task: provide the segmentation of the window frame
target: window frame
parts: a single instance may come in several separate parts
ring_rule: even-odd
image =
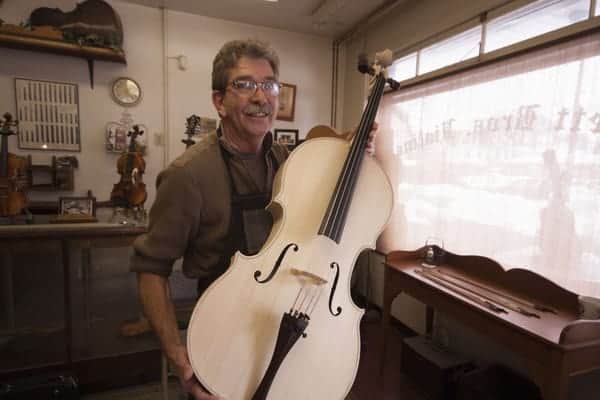
[[[596,16],[598,0],[589,0],[588,19],[540,35],[485,53],[485,44],[487,37],[487,25],[488,21],[526,6],[538,0],[518,0],[486,11],[474,17],[460,23],[446,30],[437,33],[421,41],[402,48],[393,52],[394,61],[405,57],[416,52],[417,56],[417,73],[415,77],[399,81],[402,88],[407,88],[494,62],[521,54],[525,52],[553,45],[588,34],[600,31],[600,8]],[[419,74],[421,50],[436,43],[441,42],[477,26],[481,24],[481,36],[479,52],[478,56],[425,73]]]

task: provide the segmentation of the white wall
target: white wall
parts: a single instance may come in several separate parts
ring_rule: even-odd
[[[169,12],[166,19],[169,56],[186,55],[189,61],[189,69],[185,71],[178,70],[176,60],[170,59],[168,65],[169,87],[169,129],[170,133],[169,150],[170,159],[176,157],[185,146],[181,143],[185,129],[185,118],[192,114],[209,117],[218,118],[211,101],[211,74],[213,58],[223,43],[230,40],[245,38],[250,38],[269,41],[280,57],[280,81],[297,85],[295,117],[293,122],[275,121],[274,128],[298,129],[301,139],[316,124],[329,124],[331,105],[331,40],[323,38],[193,15],[179,12]]]
[[[9,151],[19,154],[31,154],[34,164],[49,164],[52,155],[75,155],[79,161],[79,167],[75,172],[75,191],[66,193],[30,192],[30,200],[53,200],[59,195],[83,195],[90,188],[98,200],[108,200],[113,184],[120,180],[116,170],[117,154],[107,153],[104,149],[104,130],[106,123],[120,119],[122,108],[112,101],[109,90],[111,82],[118,76],[131,76],[140,82],[143,92],[143,101],[130,110],[136,122],[143,123],[152,131],[160,130],[162,125],[161,105],[163,93],[161,85],[153,85],[152,82],[160,81],[162,72],[160,55],[161,45],[160,24],[160,14],[157,10],[118,3],[114,5],[122,20],[125,32],[125,48],[128,65],[95,61],[94,90],[90,85],[87,62],[82,59],[35,52],[0,48],[0,91],[5,94],[0,99],[0,110],[15,113],[14,77],[75,83],[79,86],[81,141],[81,152],[69,153],[61,152],[22,150],[17,149],[17,137],[9,137]],[[60,1],[33,0],[26,2],[5,2],[0,8],[0,17],[7,23],[18,23],[26,20],[33,9],[42,6],[58,7],[66,11],[74,9],[75,1]],[[162,166],[161,151],[150,144],[147,159],[147,182],[152,182],[153,172]],[[152,197],[154,191],[151,184],[147,186]]]
[[[118,155],[104,151],[104,135],[106,123],[120,119],[123,108],[112,101],[109,90],[113,79],[127,75],[140,83],[143,95],[141,103],[128,109],[137,123],[142,123],[148,127],[145,181],[149,196],[146,207],[150,207],[155,196],[154,184],[156,176],[163,166],[184,150],[185,118],[192,114],[217,118],[210,99],[210,73],[214,56],[224,42],[238,38],[259,38],[271,42],[280,55],[282,81],[298,85],[295,122],[276,122],[274,127],[299,129],[301,138],[312,126],[329,122],[331,97],[331,41],[324,38],[236,23],[177,12],[167,12],[165,37],[169,56],[184,54],[188,57],[190,68],[186,71],[177,70],[176,60],[168,60],[167,83],[163,78],[163,15],[160,10],[116,1],[109,1],[122,20],[125,39],[124,47],[128,65],[105,62],[95,62],[95,89],[91,90],[86,60],[35,52],[0,48],[0,91],[5,94],[0,99],[0,112],[15,112],[14,77],[75,83],[79,86],[82,151],[73,153],[18,150],[16,137],[9,137],[9,151],[18,154],[31,154],[35,164],[49,164],[52,155],[75,155],[79,161],[79,167],[75,172],[75,190],[71,192],[30,192],[30,200],[55,200],[60,195],[82,195],[91,189],[99,201],[108,200],[114,183],[120,181],[115,167]],[[69,11],[75,7],[76,0],[30,0],[26,2],[3,2],[0,8],[0,17],[7,23],[17,24],[27,19],[33,9],[44,6]],[[164,132],[164,103],[168,100],[168,132]],[[168,85],[168,99],[164,96],[164,87]],[[161,143],[168,143],[167,155]]]

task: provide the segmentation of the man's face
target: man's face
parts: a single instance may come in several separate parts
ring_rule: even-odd
[[[260,87],[255,91],[242,89],[232,83],[242,81],[253,81],[259,83],[270,81],[276,81],[275,75],[268,61],[264,59],[257,59],[241,57],[238,62],[236,67],[229,70],[229,81],[224,93],[217,92],[213,93],[213,100],[225,127],[235,130],[234,135],[251,140],[257,138],[262,139],[271,128],[279,106],[278,97]]]

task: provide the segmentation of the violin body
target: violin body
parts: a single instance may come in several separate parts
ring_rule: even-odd
[[[22,210],[26,208],[28,202],[25,190],[27,180],[26,175],[27,161],[23,158],[8,152],[7,157],[7,176],[0,176],[0,217],[13,216],[21,214]]]
[[[27,185],[27,172],[26,174],[27,163],[26,159],[8,152],[8,136],[16,134],[12,129],[17,126],[17,121],[14,121],[10,112],[3,115],[0,131],[1,144],[0,145],[0,216],[5,217],[11,217],[20,214],[22,210],[27,208],[27,197],[25,193],[25,189]]]
[[[88,42],[95,42],[92,44],[111,45],[121,47],[123,43],[123,34],[122,23],[119,16],[109,4],[102,0],[87,0],[78,3],[72,11],[64,12],[58,8],[40,7],[32,11],[29,18],[29,22],[32,27],[45,26],[51,26],[56,28],[73,38],[83,43]]]
[[[134,134],[131,139],[128,151],[121,154],[117,162],[117,171],[121,177],[120,181],[114,185],[111,194],[111,201],[119,205],[134,207],[143,205],[147,198],[146,186],[142,179],[146,166],[145,161],[141,154],[135,150],[136,146],[135,141],[136,137],[140,134],[138,130],[134,130]]]
[[[359,365],[360,349],[359,323],[363,313],[351,300],[350,291],[352,269],[361,251],[374,245],[390,216],[393,203],[392,189],[387,177],[375,160],[364,155],[341,239],[337,242],[318,232],[351,145],[345,140],[334,138],[318,138],[306,142],[294,150],[278,172],[273,187],[273,197],[268,209],[274,217],[273,229],[262,250],[252,257],[236,253],[228,270],[207,289],[196,305],[189,324],[187,342],[189,357],[196,376],[211,393],[228,399],[245,400],[267,399],[272,400],[343,400],[350,390]],[[304,337],[300,337],[284,359],[266,394],[258,395],[257,390],[269,366],[276,344],[282,318],[297,300],[301,290],[310,290],[314,304]],[[281,261],[278,271],[265,284],[258,281],[270,274],[277,261]],[[333,266],[339,265],[339,280]]]
[[[119,205],[128,206],[138,206],[144,204],[147,198],[146,183],[140,182],[135,184],[119,182],[113,185],[113,188],[111,192],[111,200]]]

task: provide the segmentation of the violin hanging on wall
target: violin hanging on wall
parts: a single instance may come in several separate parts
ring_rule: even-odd
[[[349,393],[358,369],[360,354],[360,322],[363,312],[351,301],[350,290],[352,270],[361,250],[372,247],[390,217],[393,204],[393,192],[389,180],[375,159],[364,154],[385,85],[395,88],[398,83],[386,77],[385,67],[391,63],[391,50],[378,55],[377,61],[362,72],[373,76],[373,84],[369,99],[352,143],[340,138],[324,137],[308,140],[296,148],[278,171],[273,187],[273,198],[268,207],[274,221],[271,233],[260,252],[252,256],[236,253],[228,270],[211,285],[198,300],[189,323],[187,340],[188,354],[196,377],[213,395],[234,400],[343,400]]]
[[[120,181],[114,185],[111,194],[111,200],[115,205],[125,207],[139,207],[143,205],[147,198],[146,186],[142,179],[145,168],[145,161],[141,154],[137,149],[137,137],[143,135],[145,131],[141,131],[138,125],[134,125],[132,130],[126,135],[130,137],[128,149],[126,152],[122,153],[117,162],[117,170],[121,177]]]
[[[27,208],[28,201],[25,190],[27,186],[27,162],[25,158],[17,156],[8,152],[8,137],[17,133],[12,129],[17,126],[18,122],[14,120],[10,113],[5,113],[1,122],[0,134],[1,138],[0,161],[0,217],[11,217],[21,214],[23,210]]]
[[[186,130],[184,134],[186,135],[186,139],[182,139],[182,142],[186,145],[186,149],[192,145],[196,142],[191,138],[198,133],[200,126],[201,117],[194,114],[186,119]]]

